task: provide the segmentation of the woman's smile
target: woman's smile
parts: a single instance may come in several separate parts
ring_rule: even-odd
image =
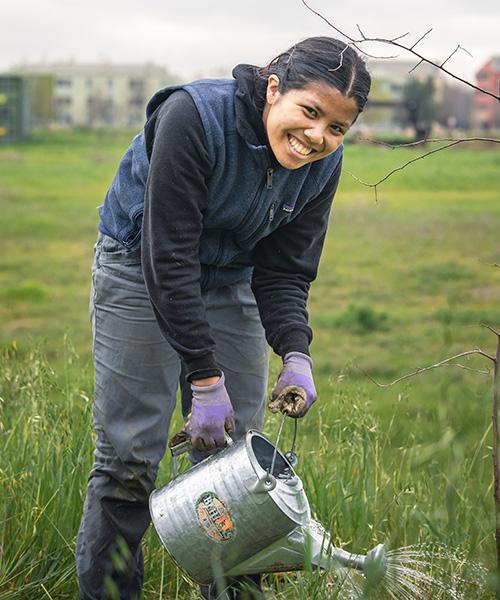
[[[307,156],[316,151],[315,150],[303,143],[298,138],[293,135],[289,133],[288,138],[289,143],[293,151],[297,153],[302,157]]]

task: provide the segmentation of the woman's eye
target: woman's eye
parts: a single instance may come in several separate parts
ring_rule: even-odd
[[[333,132],[338,134],[342,134],[343,132],[341,127],[337,125],[332,125],[331,128]]]
[[[310,116],[315,117],[317,116],[317,112],[314,108],[306,106],[305,109],[308,113]]]

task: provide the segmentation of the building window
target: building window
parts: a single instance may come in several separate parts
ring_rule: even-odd
[[[72,81],[67,79],[57,79],[56,82],[56,86],[60,88],[66,88],[71,87],[72,83]]]
[[[55,99],[55,103],[57,107],[66,107],[71,105],[72,103],[72,98],[70,97],[56,97]]]
[[[144,80],[140,79],[130,79],[129,82],[129,86],[130,90],[138,93],[142,93],[144,90]]]

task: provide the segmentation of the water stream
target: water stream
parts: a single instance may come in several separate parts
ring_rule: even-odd
[[[484,566],[467,558],[464,553],[443,544],[420,544],[387,551],[387,570],[383,580],[372,586],[358,571],[345,569],[336,574],[336,580],[334,585],[339,593],[335,596],[339,600],[474,600],[487,597],[488,571]]]

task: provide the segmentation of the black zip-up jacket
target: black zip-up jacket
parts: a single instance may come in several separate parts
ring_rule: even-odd
[[[190,261],[179,260],[174,263],[165,257],[181,256],[184,248],[196,247],[203,225],[203,214],[207,201],[207,181],[211,171],[206,136],[199,114],[191,97],[185,90],[177,90],[154,111],[145,126],[146,147],[150,164],[142,226],[142,258],[145,281],[159,325],[164,335],[185,362],[189,380],[220,373],[214,355],[215,344],[209,329],[201,296],[194,288],[199,266]],[[322,192],[291,221],[257,243],[252,253],[253,267],[252,286],[268,342],[275,352],[282,356],[291,351],[307,353],[312,336],[306,307],[310,284],[315,279],[328,223],[330,207],[339,181],[341,161]],[[265,84],[259,82],[253,66],[239,65],[233,72],[238,84],[236,95],[236,116],[239,130],[250,143],[268,145],[262,117]],[[178,288],[186,285],[193,287],[179,295]],[[271,160],[275,166],[277,161],[269,150]]]

